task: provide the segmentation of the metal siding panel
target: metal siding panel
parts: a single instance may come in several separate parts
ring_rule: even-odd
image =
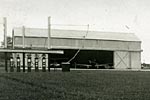
[[[140,41],[138,37],[133,33],[127,33],[111,32],[104,32],[92,31],[88,31],[88,33],[88,34],[87,33],[87,32],[87,31],[75,30],[64,30],[52,29],[51,32],[51,36],[53,37],[68,38],[83,38],[86,34],[87,34],[87,35],[86,38],[89,39],[95,39],[110,40],[114,40],[129,41]],[[27,36],[42,37],[47,37],[48,33],[48,30],[47,29],[31,28],[25,28],[25,35]],[[15,34],[13,35],[17,36],[21,36],[22,34],[22,28],[14,28],[14,32]]]
[[[54,47],[58,47],[56,46],[60,47],[64,48],[62,47],[66,48],[64,47],[73,48],[81,48],[83,43],[82,44],[82,40],[72,39],[52,39],[52,44],[53,42],[52,46]]]
[[[117,51],[121,50],[128,51],[133,50],[131,51],[141,50],[141,44],[138,42],[131,42],[115,41],[98,40],[76,39],[56,38],[51,38],[51,39],[50,43],[51,41],[52,47],[53,49],[58,48],[62,49],[66,48],[75,49],[87,49],[102,50],[106,50]],[[26,37],[25,40],[25,46],[27,47],[31,47],[32,44],[32,47],[38,47],[47,48],[47,38],[41,37],[42,38],[37,38],[31,37],[33,38],[29,37],[31,38]],[[15,40],[15,46],[21,46],[22,44],[22,38],[20,37],[16,37]]]
[[[141,52],[131,52],[131,68],[134,69],[141,69]]]
[[[126,42],[121,42],[117,41],[119,42],[115,41],[101,41],[101,48],[113,50],[128,50]]]
[[[83,40],[82,46],[83,44],[84,49],[89,48],[95,48],[100,49],[100,46],[98,40]]]
[[[47,39],[45,38],[25,38],[25,46],[28,47],[32,47],[30,46],[35,47],[43,47],[43,48],[47,47]]]
[[[137,42],[129,42],[129,49],[134,50],[141,50],[141,43]]]
[[[58,46],[63,48],[63,46],[65,47],[72,48],[76,48],[74,49],[78,48],[89,49],[91,48],[92,49],[96,49],[101,50],[99,49],[106,50],[128,50],[128,47],[127,42],[124,42],[110,41],[94,40],[88,40],[72,39],[52,39],[53,43],[53,46],[56,46],[54,47]]]
[[[15,45],[22,45],[23,44],[22,39],[21,37],[15,37],[14,39]]]

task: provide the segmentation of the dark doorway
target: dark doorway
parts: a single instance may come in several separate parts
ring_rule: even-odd
[[[64,49],[64,54],[62,55],[50,54],[50,62],[53,63],[58,63],[60,64],[62,62],[68,62],[70,59],[71,67],[74,68],[89,68],[87,67],[92,68],[113,68],[113,51],[96,50],[83,50],[77,51],[79,50]],[[72,59],[73,58],[75,59]]]

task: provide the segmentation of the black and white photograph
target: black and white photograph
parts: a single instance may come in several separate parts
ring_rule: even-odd
[[[150,41],[150,0],[0,0],[0,100],[150,100],[150,49],[149,45]]]

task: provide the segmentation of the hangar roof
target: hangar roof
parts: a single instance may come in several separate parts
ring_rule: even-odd
[[[93,39],[108,40],[112,40],[127,41],[140,41],[140,39],[133,33],[128,33],[112,32],[106,32],[94,31],[90,31],[86,32],[88,31],[72,30],[64,30],[56,29],[52,29],[51,32],[51,37],[64,38],[84,38],[85,35],[85,39]],[[47,36],[48,31],[47,29],[33,28],[25,28],[25,36],[36,37],[47,37],[48,35]],[[14,36],[22,36],[22,28],[14,28]]]

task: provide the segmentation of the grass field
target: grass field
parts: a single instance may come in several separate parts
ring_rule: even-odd
[[[22,73],[0,73],[0,100],[149,100],[150,98],[150,72],[130,71],[106,71],[101,70],[97,71],[81,71],[61,72],[62,71],[53,72],[53,71],[49,73],[48,72],[44,73],[40,72]]]

